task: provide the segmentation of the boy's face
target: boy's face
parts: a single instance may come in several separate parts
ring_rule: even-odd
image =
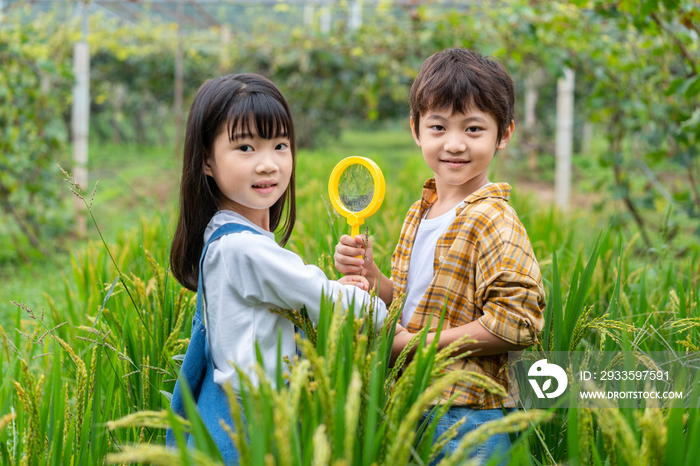
[[[419,118],[419,137],[411,118],[411,126],[416,144],[420,146],[426,163],[434,171],[439,198],[455,197],[461,199],[488,183],[486,172],[496,150],[505,148],[512,135],[514,127],[513,121],[497,144],[498,126],[496,120],[488,113],[473,108],[464,113],[452,113],[451,109],[446,110],[429,110]]]

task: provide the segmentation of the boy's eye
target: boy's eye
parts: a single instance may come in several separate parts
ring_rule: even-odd
[[[476,126],[470,126],[472,127],[468,127],[466,131],[469,133],[475,133],[481,130],[481,128]]]
[[[434,125],[429,128],[432,129],[436,131],[443,131],[446,129],[441,125]]]
[[[242,145],[237,149],[243,152],[250,152],[253,150],[252,146],[248,145]]]

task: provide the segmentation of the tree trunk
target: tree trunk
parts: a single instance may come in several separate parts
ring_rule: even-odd
[[[642,217],[639,213],[631,198],[629,190],[629,182],[623,178],[621,163],[622,153],[622,141],[624,137],[624,129],[622,128],[621,115],[617,112],[613,119],[613,128],[614,134],[610,144],[610,150],[612,155],[614,175],[616,184],[621,190],[623,194],[622,198],[625,205],[632,215],[635,222],[638,226],[644,242],[647,247],[651,249],[652,245],[646,230],[646,226]]]

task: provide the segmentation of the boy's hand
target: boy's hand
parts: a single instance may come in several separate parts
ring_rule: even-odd
[[[369,282],[365,277],[357,275],[348,275],[339,279],[338,282],[347,285],[351,285],[356,286],[361,289],[365,291],[369,291]]]
[[[334,259],[336,268],[342,275],[356,275],[369,276],[372,270],[373,260],[373,252],[371,240],[363,235],[356,235],[354,238],[348,235],[342,235],[335,249]],[[366,249],[363,243],[367,244]]]

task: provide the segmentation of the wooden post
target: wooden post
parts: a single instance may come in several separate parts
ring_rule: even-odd
[[[229,48],[231,40],[231,29],[227,26],[222,26],[220,30],[221,40],[220,58],[220,62],[222,69],[223,74],[228,74],[232,71],[230,70],[232,63],[230,57],[230,52]]]
[[[176,53],[175,53],[174,112],[175,140],[174,155],[177,161],[181,158],[183,125],[183,101],[184,85],[183,40],[182,25],[183,21],[182,17],[184,13],[183,0],[178,0],[176,12],[177,24]]]
[[[75,83],[73,89],[72,122],[72,136],[74,165],[73,176],[85,195],[89,195],[88,190],[88,146],[89,124],[89,46],[87,42],[88,30],[88,3],[84,2],[82,8],[82,36],[80,41],[74,45],[74,69]],[[87,236],[87,221],[84,202],[75,197],[74,206],[76,218],[76,235],[81,238]]]
[[[536,108],[539,96],[539,91],[538,87],[540,83],[542,72],[540,68],[535,68],[527,73],[524,80],[524,116],[523,131],[520,136],[523,140],[528,163],[529,170],[536,170],[537,164],[537,151],[535,146],[537,141],[536,128],[537,123]]]
[[[350,30],[355,30],[359,28],[362,24],[362,3],[360,0],[356,0],[351,3],[350,8],[350,15],[348,24]]]
[[[313,4],[305,4],[304,7],[304,24],[307,28],[311,28],[313,26],[314,22],[314,8]]]
[[[557,119],[555,155],[556,159],[555,178],[555,196],[556,204],[563,210],[568,210],[571,187],[571,178],[573,134],[574,100],[574,71],[565,67],[563,77],[558,79],[557,88]]]
[[[331,30],[331,20],[332,22],[331,13],[331,7],[330,3],[326,3],[322,8],[320,20],[320,30],[322,34],[329,34]]]

